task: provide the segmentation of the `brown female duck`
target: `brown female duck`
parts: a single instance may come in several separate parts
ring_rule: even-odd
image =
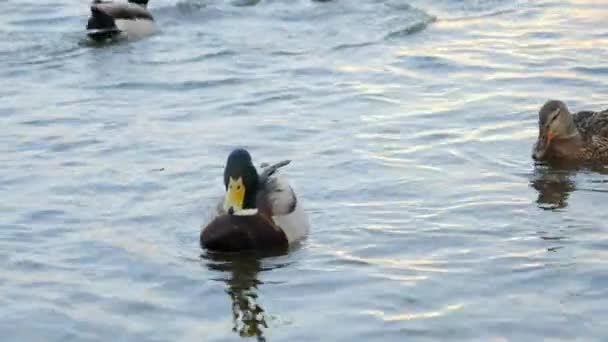
[[[539,135],[532,154],[534,160],[593,162],[608,163],[608,110],[599,112],[585,111],[574,114],[570,113],[567,107],[563,102],[556,100],[548,100],[539,111]]]

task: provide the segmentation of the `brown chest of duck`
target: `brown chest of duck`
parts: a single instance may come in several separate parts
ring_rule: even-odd
[[[539,112],[539,135],[532,154],[532,158],[538,161],[561,162],[575,162],[608,163],[608,110],[599,112],[585,111],[572,114],[561,100],[548,100],[541,108]]]
[[[245,149],[237,149],[230,154],[227,160],[224,172],[224,185],[226,191],[221,213],[207,224],[203,229],[200,236],[200,244],[202,248],[219,252],[234,252],[257,251],[263,252],[278,251],[287,251],[289,244],[288,237],[282,229],[273,221],[273,203],[269,202],[268,185],[269,177],[280,167],[286,165],[288,161],[274,165],[259,175],[252,162],[251,157]]]
[[[250,251],[271,252],[275,252],[279,253],[287,251],[288,247],[288,242],[284,233],[271,221],[266,217],[258,213],[251,215],[238,215],[226,213],[217,217],[207,225],[200,235],[200,243],[202,248],[219,252],[246,252]]]

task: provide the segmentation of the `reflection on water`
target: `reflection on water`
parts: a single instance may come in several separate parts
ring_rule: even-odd
[[[538,191],[538,197],[536,202],[541,209],[551,210],[562,209],[568,207],[568,199],[571,193],[576,190],[585,190],[578,187],[573,179],[579,172],[586,172],[602,174],[607,174],[606,168],[602,165],[592,164],[583,165],[552,161],[550,164],[546,163],[539,163],[535,165],[533,178],[530,182],[531,187]],[[591,191],[600,191],[596,189]]]
[[[0,233],[1,287],[0,332],[4,341],[122,340],[203,341],[273,340],[296,341],[479,341],[606,340],[604,326],[588,323],[608,315],[606,258],[608,247],[607,175],[533,164],[529,152],[538,133],[538,110],[548,96],[564,100],[575,110],[605,107],[608,90],[606,56],[608,2],[597,0],[365,0],[357,1],[267,0],[156,0],[149,2],[161,30],[153,37],[95,48],[77,43],[84,35],[89,1],[36,1],[0,0],[0,56],[2,143],[0,178]],[[313,228],[304,250],[277,258],[208,256],[201,261],[197,242],[206,207],[220,193],[224,157],[236,146],[250,147],[261,160],[292,159],[295,166],[285,172],[304,198]],[[268,272],[264,270],[286,260],[292,265]]]
[[[565,168],[553,168],[543,165],[536,165],[534,172],[534,176],[530,183],[531,186],[538,191],[537,203],[540,208],[550,210],[562,209],[566,207],[568,198],[570,193],[576,190],[575,184],[572,178],[576,170]]]
[[[278,268],[285,266],[281,264],[263,268],[261,258],[264,256],[249,254],[230,254],[208,253],[202,256],[207,261],[207,266],[210,270],[222,272],[225,276],[218,278],[227,284],[225,291],[231,297],[232,307],[233,331],[242,337],[254,337],[259,341],[265,341],[264,332],[268,327],[267,320],[267,315],[264,310],[258,302],[258,286],[263,284],[258,278],[258,273],[266,270]]]

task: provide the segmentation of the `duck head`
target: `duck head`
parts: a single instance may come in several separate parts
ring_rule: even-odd
[[[548,100],[541,108],[539,112],[539,135],[532,154],[533,160],[542,160],[547,158],[552,147],[556,141],[573,138],[579,134],[574,122],[572,116],[567,107],[562,101],[554,100]]]
[[[258,184],[258,174],[248,151],[244,149],[235,149],[228,157],[224,172],[224,183],[226,192],[224,202],[224,208],[229,214],[242,215],[252,215],[257,213],[256,202],[256,195]]]

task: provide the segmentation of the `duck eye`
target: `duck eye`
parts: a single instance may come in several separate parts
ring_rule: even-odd
[[[554,116],[553,117],[550,121],[550,123],[551,123],[557,119],[558,115],[557,114]]]
[[[559,115],[560,113],[559,109],[557,109],[555,115],[549,120],[549,124],[553,123],[553,121],[555,121]]]

